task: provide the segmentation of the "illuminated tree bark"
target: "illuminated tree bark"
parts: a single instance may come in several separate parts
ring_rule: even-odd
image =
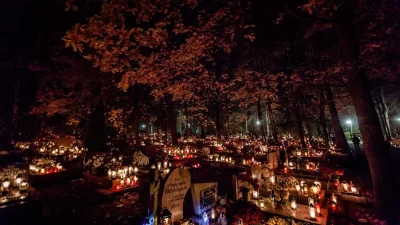
[[[303,121],[301,113],[300,105],[298,99],[296,98],[293,99],[294,103],[294,108],[296,120],[296,123],[300,140],[302,147],[304,148],[306,147],[304,131],[303,126]]]
[[[277,132],[276,123],[272,107],[272,103],[270,99],[267,104],[267,109],[269,118],[270,126],[270,127],[272,131],[272,135],[275,142],[278,142],[278,136]]]
[[[265,135],[264,126],[262,122],[262,115],[261,104],[260,100],[258,100],[257,105],[257,113],[258,121],[257,125],[258,125],[260,130],[260,134],[263,140],[264,139],[265,141]]]
[[[344,151],[349,152],[350,152],[350,149],[347,141],[342,128],[338,114],[334,100],[333,94],[331,88],[327,87],[325,89],[326,98],[331,117],[332,125],[334,130],[336,143],[336,146]]]
[[[324,161],[326,157],[329,149],[330,148],[329,143],[329,135],[327,130],[325,112],[325,98],[323,89],[321,87],[320,98],[320,122],[322,129],[322,134],[324,139],[325,149],[323,156]]]
[[[170,96],[166,96],[165,99],[166,107],[167,111],[168,123],[168,129],[171,135],[172,143],[174,145],[178,145],[178,141],[177,124],[175,105]]]
[[[364,144],[365,151],[369,164],[374,188],[375,204],[377,215],[381,218],[386,219],[389,224],[395,224],[396,213],[393,199],[398,198],[398,193],[394,192],[394,182],[391,176],[392,172],[389,157],[389,146],[384,139],[378,117],[370,90],[369,82],[364,70],[360,68],[359,62],[360,50],[360,46],[353,25],[353,14],[355,5],[350,2],[346,2],[338,11],[335,20],[334,29],[339,40],[340,52],[343,62],[347,64],[346,77],[349,81],[348,90],[352,98],[356,113],[358,118],[360,130]]]

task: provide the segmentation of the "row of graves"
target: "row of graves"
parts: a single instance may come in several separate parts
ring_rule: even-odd
[[[359,190],[353,182],[347,182],[342,179],[343,171],[325,167],[321,164],[324,151],[310,146],[306,149],[298,148],[295,140],[285,140],[275,145],[257,140],[227,139],[220,145],[212,138],[183,140],[180,147],[174,147],[156,137],[150,137],[141,141],[144,151],[137,151],[127,154],[116,152],[87,154],[86,150],[77,141],[62,145],[50,140],[28,144],[19,143],[17,155],[23,156],[21,163],[8,164],[2,167],[0,175],[1,186],[0,207],[9,209],[29,203],[35,204],[35,215],[39,215],[44,203],[40,199],[40,193],[34,188],[44,185],[55,184],[56,178],[69,179],[75,187],[96,193],[100,196],[111,196],[131,192],[138,192],[140,203],[148,207],[142,216],[144,225],[157,224],[217,224],[221,225],[232,224],[293,224],[326,224],[328,213],[343,215],[343,202],[348,195],[352,198],[362,198]],[[77,172],[81,176],[75,177],[62,175],[70,173],[68,166],[74,163],[84,166]],[[15,218],[14,214],[8,214],[7,218]]]

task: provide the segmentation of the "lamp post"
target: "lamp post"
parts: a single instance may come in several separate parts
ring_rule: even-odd
[[[350,136],[352,136],[352,121],[351,120],[347,120],[346,123],[349,124],[350,128]]]

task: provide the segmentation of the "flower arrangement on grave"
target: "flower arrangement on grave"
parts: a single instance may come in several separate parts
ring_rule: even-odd
[[[270,218],[267,222],[268,225],[290,225],[291,223],[284,218],[277,216],[273,216],[275,217]]]
[[[7,151],[0,151],[0,156],[8,155],[10,153]]]
[[[30,149],[31,143],[29,142],[17,142],[14,146],[15,148],[20,150],[23,151]]]
[[[233,225],[259,225],[261,221],[265,221],[266,219],[265,213],[256,205],[252,203],[243,204],[241,203],[237,203],[237,205],[232,205],[231,209],[232,211],[232,217]]]
[[[45,153],[49,151],[55,146],[55,142],[48,140],[44,141],[41,141],[37,142],[37,145],[39,149],[40,154],[41,153]]]
[[[136,166],[140,167],[144,167],[148,165],[149,165],[149,158],[140,151],[136,152],[135,152],[133,156],[133,165]]]
[[[288,177],[283,177],[280,182],[281,182],[281,186],[283,187],[287,187],[287,188],[291,189],[295,188],[296,184],[298,184],[299,183],[297,179],[295,177],[291,176],[286,176]]]
[[[262,178],[267,181],[270,177],[274,176],[273,167],[274,166],[270,163],[264,163],[262,166],[262,170],[261,168],[262,174]]]
[[[0,203],[4,203],[12,201],[21,200],[26,199],[29,195],[29,191],[28,193],[29,186],[28,182],[24,179],[23,179],[22,175],[19,174],[15,176],[14,175],[6,176],[1,176],[0,181]]]
[[[103,155],[93,155],[92,157],[88,159],[85,163],[85,170],[89,173],[93,175],[102,175],[104,174],[105,156]]]
[[[289,192],[289,188],[278,184],[274,186],[271,191],[270,196],[271,201],[274,202],[274,206],[278,209],[281,209],[285,207],[289,201],[290,194]]]
[[[36,159],[33,159],[29,167],[30,172],[33,174],[47,174],[59,172],[64,171],[64,170],[61,164],[60,163],[56,163],[56,161],[52,159],[40,158]]]

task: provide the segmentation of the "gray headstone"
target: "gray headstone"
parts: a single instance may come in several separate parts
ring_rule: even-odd
[[[173,170],[166,181],[162,195],[162,207],[166,207],[171,212],[173,221],[183,219],[183,202],[186,194],[191,185],[191,177],[190,172],[186,169],[182,168],[178,168]]]
[[[217,200],[218,192],[218,183],[216,182],[212,182],[210,183],[197,183],[192,185],[191,190],[194,208],[195,214],[200,215],[209,210],[214,206]]]

